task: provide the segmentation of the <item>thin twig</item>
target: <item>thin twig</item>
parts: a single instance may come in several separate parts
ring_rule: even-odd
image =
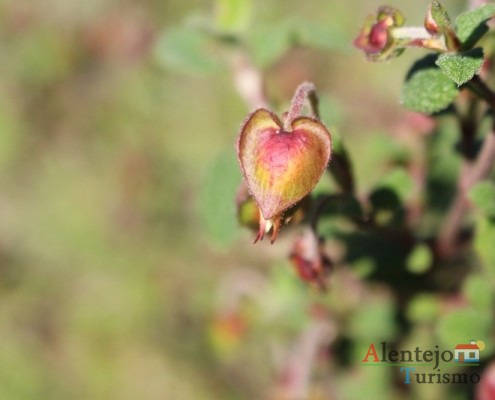
[[[493,109],[495,109],[495,92],[492,91],[480,77],[479,75],[476,75],[466,84],[469,89],[478,96],[486,101],[489,106]]]
[[[467,147],[462,150],[465,157],[458,182],[458,187],[456,196],[448,212],[440,231],[437,243],[437,248],[439,256],[443,258],[448,258],[455,254],[457,247],[457,241],[463,220],[465,214],[469,207],[468,194],[470,189],[478,182],[487,177],[494,164],[495,158],[495,125],[492,131],[486,137],[481,150],[475,160],[470,159]],[[495,111],[495,92],[476,74],[467,85],[472,92],[485,101],[490,108]],[[471,141],[475,132],[469,132]],[[466,139],[466,132],[463,132],[463,138]],[[471,127],[473,130],[477,127]]]
[[[447,258],[454,254],[457,248],[457,240],[459,232],[465,213],[469,207],[468,194],[470,189],[477,183],[487,177],[493,167],[495,159],[495,129],[489,133],[484,142],[477,160],[471,165],[466,165],[461,174],[459,184],[458,191],[441,229],[438,241],[438,250],[440,257]]]
[[[308,399],[310,390],[311,376],[315,366],[318,352],[323,346],[327,346],[335,339],[337,331],[334,322],[328,319],[316,319],[302,332],[290,351],[280,373],[279,383],[275,397],[290,400],[297,400]]]

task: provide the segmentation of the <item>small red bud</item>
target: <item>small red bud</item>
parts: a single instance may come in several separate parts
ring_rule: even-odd
[[[325,290],[326,286],[325,279],[328,272],[331,267],[331,263],[324,253],[322,247],[322,243],[312,230],[307,230],[295,240],[292,251],[290,255],[290,261],[294,266],[301,280],[312,284],[316,284],[321,290]]]
[[[392,57],[398,54],[398,50],[395,46],[395,40],[392,34],[392,30],[403,25],[405,20],[401,13],[397,10],[391,7],[380,7],[376,13],[367,17],[359,35],[354,41],[354,45],[365,53],[370,60],[375,61],[381,61]]]
[[[427,10],[427,13],[425,17],[424,24],[425,29],[432,35],[436,35],[440,32],[440,28],[438,24],[433,17],[432,12],[432,5],[430,4]]]

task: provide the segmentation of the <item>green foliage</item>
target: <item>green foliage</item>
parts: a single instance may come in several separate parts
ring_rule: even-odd
[[[237,160],[234,154],[230,152],[220,153],[208,169],[205,176],[199,199],[199,206],[201,215],[204,222],[206,231],[211,242],[220,248],[225,248],[233,242],[237,238],[239,231],[236,217],[235,200],[236,192],[241,182],[241,175],[237,166]]]
[[[479,48],[456,54],[454,53],[445,53],[440,55],[437,60],[436,63],[445,74],[459,86],[467,82],[472,79],[474,75],[479,73],[484,62],[483,50]]]
[[[235,34],[244,31],[248,28],[250,22],[252,11],[252,0],[215,0],[215,20],[217,29],[221,32],[224,32],[228,34]]]
[[[430,269],[433,260],[433,256],[430,247],[424,244],[418,244],[414,249],[408,257],[407,262],[407,269],[411,272],[415,274],[420,274],[424,273]]]
[[[290,34],[292,27],[290,23],[285,20],[281,20],[268,25],[260,25],[248,35],[247,40],[254,62],[261,67],[267,67],[274,63],[278,59],[290,48],[292,44]]]
[[[407,310],[407,316],[410,321],[414,323],[434,322],[438,316],[440,312],[440,306],[439,299],[435,295],[429,294],[418,294],[410,301]]]
[[[456,22],[456,34],[463,44],[464,48],[470,48],[487,32],[488,28],[486,24],[487,20],[495,16],[495,4],[490,4],[485,4],[480,7],[462,14],[457,17]]]
[[[15,53],[12,61],[21,81],[34,85],[49,85],[63,78],[70,70],[75,60],[75,51],[67,37],[57,34],[56,29],[45,29],[38,30],[37,35],[27,35],[14,43],[15,47]]]
[[[401,101],[404,107],[410,110],[429,114],[441,111],[450,105],[457,95],[458,91],[455,83],[439,69],[433,69],[429,68],[414,73],[410,79],[406,81],[402,89],[401,96]]]
[[[162,33],[156,45],[155,50],[156,59],[165,66],[178,72],[201,73],[208,73],[219,69],[221,64],[217,59],[211,57],[211,50],[214,44],[204,33],[191,27],[174,27]]]
[[[475,248],[482,261],[490,273],[492,278],[495,278],[495,246],[493,245],[495,242],[495,223],[492,219],[484,218],[478,218],[476,225],[476,235],[474,243]]]
[[[342,32],[331,25],[316,22],[311,20],[300,18],[293,18],[291,21],[293,28],[293,32],[292,37],[296,45],[303,46],[307,46],[325,50],[335,50],[341,52],[348,52],[350,47],[344,44],[350,40]]]
[[[473,308],[465,308],[452,311],[439,317],[437,332],[441,344],[447,348],[454,348],[457,344],[466,342],[472,339],[479,339],[485,341],[488,348],[491,329],[493,322],[493,316],[491,312],[478,310]],[[480,355],[487,355],[489,349]]]
[[[473,203],[476,207],[480,209],[486,217],[491,218],[495,218],[495,186],[493,182],[485,181],[477,184],[470,190],[469,194],[469,198]]]
[[[347,331],[349,336],[365,343],[378,342],[382,340],[392,340],[396,333],[396,327],[393,317],[394,307],[390,299],[384,298],[371,298],[357,310],[351,317]]]
[[[400,203],[404,202],[408,199],[412,192],[413,187],[413,183],[409,174],[404,168],[398,167],[389,172],[384,176],[380,180],[375,186],[374,193],[381,191],[387,191],[397,198]]]
[[[431,7],[431,15],[433,19],[439,27],[441,31],[448,29],[451,27],[451,20],[442,4],[435,0],[435,1],[432,2]]]
[[[352,400],[362,400],[364,395],[365,399],[370,392],[377,398],[384,400],[392,400],[392,396],[389,389],[391,380],[392,379],[390,370],[385,368],[361,367],[359,372],[345,377],[341,380],[339,378],[336,382],[345,399]],[[365,349],[364,346],[359,348],[359,350]],[[366,354],[361,351],[360,354]]]
[[[467,277],[462,288],[463,293],[474,308],[478,310],[490,312],[494,306],[494,289],[493,285],[485,274],[474,274]]]
[[[274,22],[267,24],[260,23],[255,30],[251,30],[247,35],[247,42],[251,52],[254,62],[259,66],[263,68],[269,67],[291,48],[297,46],[308,46],[318,48],[336,50],[342,52],[347,51],[348,47],[343,45],[344,39],[343,34],[330,26],[318,23],[301,18],[292,17],[290,18],[280,19]]]

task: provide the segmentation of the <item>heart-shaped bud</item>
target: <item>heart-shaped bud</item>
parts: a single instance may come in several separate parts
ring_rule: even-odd
[[[237,152],[239,161],[248,189],[261,211],[260,225],[273,226],[274,233],[279,230],[282,213],[308,195],[318,182],[330,159],[331,153],[331,141],[330,134],[324,125],[317,119],[308,117],[297,117],[289,124],[290,130],[284,129],[281,121],[276,115],[265,109],[257,109],[247,119],[243,125],[238,139]],[[258,239],[262,237],[261,228]]]

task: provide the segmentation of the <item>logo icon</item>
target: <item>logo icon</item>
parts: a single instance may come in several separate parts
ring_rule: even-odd
[[[469,344],[459,344],[455,347],[454,352],[454,361],[460,363],[479,363],[479,355],[480,351],[484,349],[484,344],[481,340],[476,341],[472,339]]]

